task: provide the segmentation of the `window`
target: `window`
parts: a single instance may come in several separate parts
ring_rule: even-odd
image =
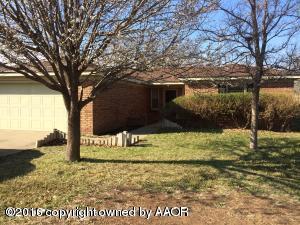
[[[157,88],[152,88],[151,91],[151,110],[158,110],[159,108],[159,89]]]

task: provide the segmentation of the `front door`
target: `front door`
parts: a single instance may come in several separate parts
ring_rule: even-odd
[[[165,93],[165,102],[166,104],[170,102],[177,97],[177,91],[175,90],[166,90]]]

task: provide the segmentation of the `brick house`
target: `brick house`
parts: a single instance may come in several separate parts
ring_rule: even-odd
[[[198,68],[191,71],[182,71],[178,73],[171,70],[165,70],[143,73],[138,73],[122,81],[116,83],[108,89],[101,93],[94,101],[90,103],[82,110],[81,117],[81,129],[83,134],[102,134],[120,129],[122,129],[141,126],[152,123],[161,119],[161,110],[168,102],[179,96],[197,93],[213,93],[246,92],[251,90],[251,80],[247,74],[239,71],[227,71],[226,73],[214,68]],[[66,125],[67,117],[62,98],[59,93],[50,90],[41,85],[26,79],[19,74],[10,71],[0,70],[0,129],[41,130],[50,130],[55,128],[66,131]],[[266,75],[262,83],[262,91],[267,92],[294,93],[300,78],[300,74],[281,76],[277,74]],[[84,87],[85,94],[90,87]]]

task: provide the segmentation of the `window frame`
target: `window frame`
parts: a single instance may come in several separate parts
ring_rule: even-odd
[[[160,98],[159,92],[159,88],[156,88],[154,87],[150,89],[150,107],[152,111],[158,111],[159,109],[159,96]],[[157,96],[157,106],[154,106],[153,103],[154,98],[154,94],[155,90],[157,92],[155,93]]]

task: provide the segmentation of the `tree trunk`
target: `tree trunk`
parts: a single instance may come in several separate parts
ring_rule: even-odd
[[[80,161],[80,138],[81,134],[80,129],[80,109],[78,103],[78,97],[73,97],[75,98],[71,100],[70,107],[68,113],[68,126],[67,143],[67,147],[66,160],[72,162],[76,161]]]
[[[258,128],[259,110],[259,95],[260,89],[258,83],[254,84],[252,93],[251,110],[251,126],[250,145],[250,149],[255,150],[259,149],[258,148]]]

